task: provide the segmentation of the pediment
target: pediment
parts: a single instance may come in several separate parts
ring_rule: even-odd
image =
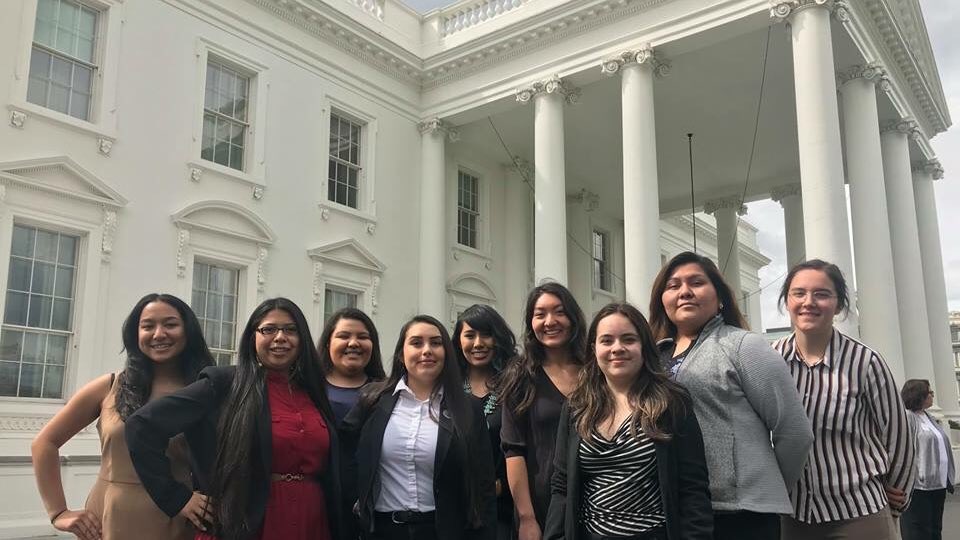
[[[330,262],[376,273],[382,273],[387,267],[380,261],[367,249],[354,239],[348,238],[308,250],[308,256],[312,259],[324,262]]]
[[[198,229],[251,241],[260,244],[270,244],[274,242],[275,236],[270,227],[261,218],[251,211],[235,203],[227,201],[204,201],[189,205],[172,216],[173,221],[181,228],[192,229]]]
[[[107,183],[66,156],[49,157],[0,163],[0,180],[5,185],[22,187],[26,189],[43,191],[58,196],[118,208],[126,205],[127,200]]]
[[[496,302],[496,295],[490,283],[481,275],[474,273],[466,273],[455,277],[448,283],[447,288],[449,292],[484,300],[490,302]]]

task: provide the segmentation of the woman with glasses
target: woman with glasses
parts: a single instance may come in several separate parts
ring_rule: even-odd
[[[806,468],[792,491],[793,512],[782,520],[782,539],[787,540],[845,538],[894,539],[898,536],[892,515],[905,507],[914,476],[914,446],[905,409],[892,374],[879,354],[862,343],[847,336],[833,326],[834,316],[848,312],[849,301],[845,279],[836,265],[817,259],[796,264],[789,272],[780,291],[780,303],[787,306],[794,333],[776,342],[775,347],[785,360],[813,428],[814,442]]]
[[[236,366],[206,368],[196,382],[171,395],[151,402],[128,419],[126,433],[134,465],[150,496],[169,515],[185,514],[201,532],[196,539],[326,540],[340,537],[340,516],[339,449],[334,420],[324,389],[324,380],[306,320],[300,308],[287,298],[268,299],[255,309],[241,335]],[[174,482],[165,453],[169,439],[184,432],[190,448],[197,492]]]

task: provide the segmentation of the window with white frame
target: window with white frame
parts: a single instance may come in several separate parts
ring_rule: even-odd
[[[27,92],[27,101],[86,121],[90,120],[95,77],[98,68],[96,54],[99,11],[79,2],[68,0],[39,0],[37,10],[31,54]]]
[[[79,243],[79,237],[15,223],[13,231],[3,324],[0,333],[0,396],[55,398],[61,398],[69,346],[72,336],[72,318]]]
[[[600,290],[611,291],[611,275],[609,267],[610,261],[609,234],[603,231],[594,229],[592,235],[593,280],[593,287]]]
[[[227,365],[233,362],[236,351],[236,329],[239,274],[238,270],[203,262],[195,262],[193,274],[192,307],[203,329],[205,339],[218,365]]]
[[[479,198],[479,178],[462,170],[458,170],[458,243],[473,248],[478,248],[478,236],[480,211]]]
[[[211,55],[207,63],[204,99],[204,112],[201,149],[201,158],[240,171],[244,171],[244,158],[247,147],[246,134],[249,127],[248,114],[251,76],[231,67]]]
[[[331,315],[339,310],[347,307],[354,308],[358,308],[359,295],[355,292],[346,291],[341,289],[333,288],[325,288],[324,301],[324,307],[323,320],[325,325]]]
[[[362,138],[363,125],[336,112],[331,112],[330,118],[328,181],[328,200],[354,209],[358,208],[360,185]]]

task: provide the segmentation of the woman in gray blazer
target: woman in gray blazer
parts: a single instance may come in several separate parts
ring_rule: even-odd
[[[663,366],[672,377],[690,392],[702,431],[714,514],[714,539],[779,540],[779,514],[792,512],[789,489],[795,485],[804,467],[813,438],[811,427],[784,361],[761,336],[748,331],[733,294],[714,263],[707,257],[684,251],[669,261],[656,277],[650,299],[650,324],[659,347]]]

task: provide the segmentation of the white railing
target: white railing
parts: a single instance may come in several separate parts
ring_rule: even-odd
[[[448,36],[457,32],[477,25],[519,7],[531,0],[482,0],[477,2],[451,7],[449,13],[442,13],[440,29],[442,36]]]
[[[384,4],[385,0],[346,0],[350,3],[358,7],[381,21],[383,20],[384,10]]]

